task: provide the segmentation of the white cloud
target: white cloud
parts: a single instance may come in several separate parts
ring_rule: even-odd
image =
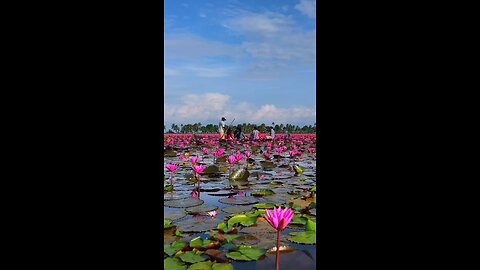
[[[286,28],[290,28],[294,24],[293,20],[289,17],[282,14],[270,12],[260,14],[252,13],[246,13],[241,15],[226,22],[224,25],[229,28],[237,31],[246,32],[251,34],[255,34],[263,36],[267,36],[273,34],[283,32]]]
[[[211,122],[216,123],[220,117],[225,116],[229,122],[235,118],[235,123],[253,123],[257,124],[274,122],[279,123],[299,123],[314,122],[316,115],[316,109],[299,106],[294,106],[286,108],[280,108],[273,104],[265,104],[259,107],[255,107],[251,103],[231,101],[230,96],[219,93],[207,93],[202,95],[190,94],[183,97],[179,103],[175,104],[172,103],[164,104],[165,122],[170,123],[174,122],[177,123]]]
[[[212,78],[217,77],[224,77],[230,75],[233,69],[232,67],[206,67],[192,66],[188,66],[184,68],[186,69],[193,72],[196,76],[201,77],[208,77]]]
[[[164,76],[175,76],[179,74],[179,72],[180,71],[176,70],[169,68],[164,67]]]
[[[240,48],[221,42],[205,39],[205,38],[190,34],[176,34],[174,35],[169,35],[164,37],[164,51],[165,59],[176,59],[180,58],[189,60],[207,57],[225,56],[236,57],[241,53]]]
[[[304,14],[308,17],[314,19],[316,18],[316,0],[301,0],[300,3],[295,6],[295,8]]]

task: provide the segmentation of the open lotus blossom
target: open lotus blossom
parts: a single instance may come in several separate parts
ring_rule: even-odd
[[[196,191],[192,191],[191,193],[191,197],[196,198],[198,197],[198,193]]]
[[[266,209],[266,214],[265,218],[268,223],[278,231],[285,229],[290,222],[294,215],[293,210],[289,208],[288,207],[282,210],[280,206],[279,208],[274,207],[273,213],[268,209]]]
[[[212,216],[212,220],[217,214],[218,213],[214,210],[215,211],[211,211],[207,213],[211,218]]]
[[[290,157],[294,157],[296,155],[296,151],[292,150],[293,151],[289,151],[289,153]]]
[[[236,161],[238,161],[242,160],[243,156],[243,154],[239,154],[241,153],[237,154],[234,156]]]
[[[173,172],[177,169],[178,165],[176,164],[166,164],[166,168],[171,172]]]
[[[194,164],[197,162],[198,158],[197,156],[192,156],[191,158],[190,156],[190,161]]]
[[[267,152],[265,152],[264,155],[265,158],[268,159],[270,158],[270,154]]]
[[[204,154],[208,154],[209,153],[209,149],[204,147],[203,149],[202,147],[202,151]]]
[[[281,147],[277,148],[275,148],[275,151],[279,154],[281,154],[283,152],[283,148]]]
[[[224,148],[219,148],[217,151],[217,152],[219,155],[219,156],[223,154],[225,150]]]
[[[184,158],[184,156],[180,156],[178,157],[181,162]]]
[[[239,190],[238,195],[241,196],[245,195],[245,192],[241,191],[240,192]]]
[[[280,270],[280,232],[287,227],[294,215],[293,210],[287,207],[282,210],[280,206],[279,208],[274,207],[273,213],[268,209],[266,209],[266,216],[264,216],[266,220],[271,226],[277,230],[277,235],[276,256],[276,270]]]
[[[245,151],[245,154],[247,158],[251,158],[250,157],[252,154],[253,153],[249,151]]]
[[[195,165],[191,168],[197,173],[200,174],[204,171],[205,167],[204,165]]]
[[[226,159],[229,164],[233,164],[236,160],[235,156],[228,156],[227,159]]]

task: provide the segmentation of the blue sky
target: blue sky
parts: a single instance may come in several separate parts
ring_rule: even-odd
[[[217,124],[222,115],[226,117],[228,123],[235,118],[235,123],[286,123],[302,125],[315,124],[316,110],[316,1],[308,0],[249,0],[165,0],[164,31],[164,94],[165,98],[164,109],[165,125],[169,128],[172,123],[181,124],[200,122]]]

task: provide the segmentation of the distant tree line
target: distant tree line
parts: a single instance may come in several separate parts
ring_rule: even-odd
[[[243,123],[232,126],[234,130],[241,126],[244,133],[249,133],[253,131],[254,125],[258,128],[261,133],[268,133],[272,126],[276,133],[304,134],[316,133],[316,122],[313,126],[311,125],[306,125],[302,127],[296,125],[288,124],[284,125],[284,124],[277,125],[279,124],[272,123],[272,125],[266,125],[263,123],[259,125]],[[207,134],[218,133],[218,125],[210,124],[204,126],[200,123],[182,125],[178,126],[177,124],[173,123],[169,129],[164,124],[164,133],[171,133],[190,134],[194,133],[198,134],[200,133]]]

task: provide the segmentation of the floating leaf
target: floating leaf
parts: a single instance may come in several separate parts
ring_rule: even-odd
[[[227,198],[223,198],[219,200],[219,202],[227,204],[243,205],[254,204],[258,202],[258,200],[252,197],[246,197],[238,196],[240,197]]]
[[[171,256],[178,250],[182,248],[186,245],[186,243],[182,241],[176,241],[169,245],[164,245],[164,252],[170,256]]]
[[[301,166],[297,165],[295,165],[294,168],[295,171],[297,176],[302,175],[303,171],[304,173],[305,168]]]
[[[166,258],[164,261],[164,270],[183,270],[187,269],[187,268],[184,263],[183,263],[177,258]]]
[[[166,150],[164,153],[164,157],[176,157],[177,155],[173,150],[169,149],[170,150]]]
[[[276,193],[271,190],[267,189],[263,189],[261,190],[257,190],[251,193],[252,196],[263,196],[272,195]]]
[[[247,260],[245,261],[253,260],[257,260],[266,253],[266,250],[250,246],[243,245],[239,245],[241,246],[238,246],[238,251],[228,252],[226,256],[229,258],[236,260]]]
[[[212,270],[211,264],[212,266],[213,262],[211,261],[208,261],[204,262],[198,262],[191,265],[188,269],[189,270]]]
[[[206,167],[203,172],[203,174],[214,174],[219,172],[219,168],[218,167],[214,165],[209,165],[211,166]]]
[[[234,269],[232,264],[230,263],[214,263],[212,266],[212,270],[232,270]]]
[[[173,186],[172,185],[168,185],[164,187],[164,192],[174,191],[173,190]]]
[[[214,242],[212,240],[208,239],[204,239],[202,240],[201,236],[199,236],[197,237],[192,239],[189,244],[191,248],[192,247],[207,247],[210,243]]]
[[[295,214],[293,218],[291,219],[290,224],[300,224],[305,225],[307,221],[307,219],[308,218],[302,217],[299,215]]]
[[[202,200],[197,198],[189,197],[184,199],[178,200],[174,200],[166,201],[164,202],[164,206],[174,208],[182,208],[191,207],[203,204],[205,202]]]
[[[316,231],[307,231],[303,232],[290,232],[290,235],[293,235],[293,237],[289,237],[288,240],[295,243],[306,244],[315,244],[316,242]]]
[[[254,204],[253,207],[260,209],[264,209],[269,208],[267,209],[272,209],[274,208],[274,204],[272,203],[256,203],[258,204]]]
[[[241,235],[232,240],[233,243],[239,245],[253,245],[257,244],[260,240],[256,237],[252,235],[248,234],[244,235]]]
[[[262,168],[267,169],[273,168],[276,167],[274,163],[271,161],[260,161],[260,163],[262,167]]]
[[[249,206],[241,205],[236,205],[232,206],[227,206],[223,208],[222,207],[222,211],[229,214],[233,214],[245,212],[250,210],[250,208]]]
[[[250,174],[249,171],[243,168],[242,169],[234,170],[231,174],[229,178],[230,180],[239,181],[243,181],[247,180]]]
[[[312,220],[307,220],[306,224],[305,225],[305,231],[316,231],[316,222],[310,221]]]
[[[200,206],[190,207],[185,209],[186,213],[190,214],[197,213],[206,213],[210,211],[216,210],[219,208],[216,206],[202,205],[198,205]]]
[[[164,229],[170,228],[174,226],[170,223],[172,223],[172,220],[168,218],[164,218]]]
[[[240,215],[236,215],[228,220],[227,224],[229,225],[227,226],[233,227],[233,225],[239,223],[243,226],[250,226],[256,223],[257,218],[255,217],[257,216],[248,216],[244,214],[238,214]]]
[[[177,253],[179,258],[183,261],[189,263],[194,263],[204,261],[208,259],[208,257],[201,254],[203,254],[204,253],[199,251],[195,249],[191,251],[181,252],[183,253]]]

